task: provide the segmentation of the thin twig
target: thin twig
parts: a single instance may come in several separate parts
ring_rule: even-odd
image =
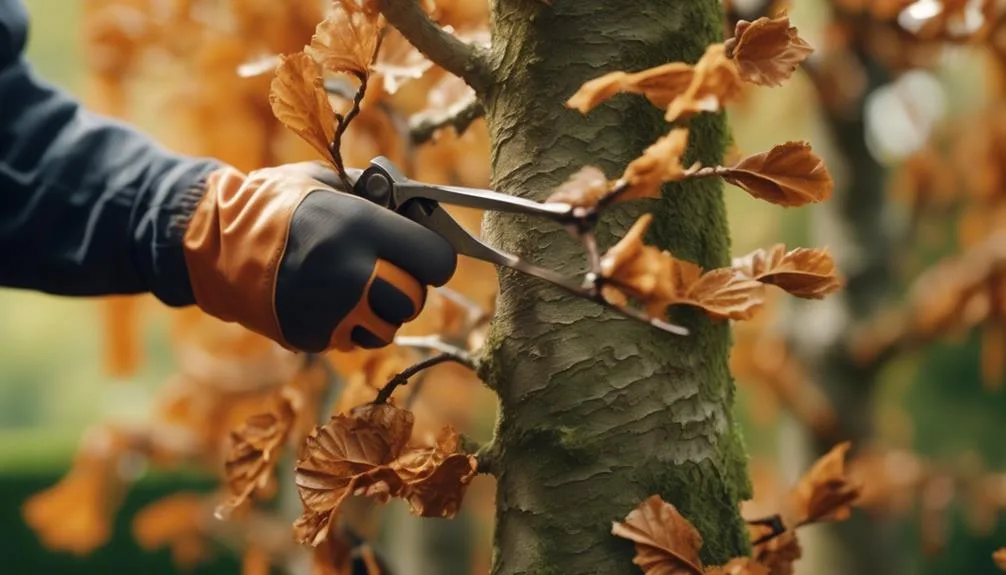
[[[469,98],[464,100],[442,112],[420,112],[412,116],[409,121],[410,138],[413,144],[421,144],[431,140],[438,131],[451,126],[460,137],[472,123],[479,118],[483,117],[485,111],[477,96],[473,95]]]
[[[464,42],[445,30],[430,18],[416,0],[378,0],[379,8],[389,23],[401,32],[408,41],[434,63],[449,72],[461,78],[478,93],[485,93],[492,79],[488,66],[482,51]]]
[[[394,339],[394,345],[416,349],[436,351],[445,354],[451,354],[465,359],[465,361],[473,362],[469,352],[459,347],[450,344],[444,341],[440,336],[434,335],[430,336],[399,336]]]
[[[597,244],[595,233],[592,231],[581,235],[581,240],[587,253],[590,273],[599,279],[601,276],[601,260]]]
[[[765,543],[785,533],[786,529],[780,514],[775,514],[770,516],[746,521],[749,525],[764,526],[771,528],[770,532],[752,541],[750,545],[755,546]]]
[[[422,371],[443,363],[450,362],[458,363],[465,366],[474,371],[477,367],[471,360],[466,357],[461,356],[450,353],[443,353],[428,358],[407,368],[394,376],[385,386],[380,389],[375,400],[371,403],[378,404],[386,403],[394,391],[400,386],[407,384],[409,379]]]
[[[334,162],[345,190],[351,190],[353,186],[343,164],[341,153],[341,141],[344,134],[352,121],[360,112],[362,102],[366,95],[368,83],[366,73],[357,73],[356,76],[361,83],[359,88],[354,96],[352,106],[348,113],[344,116],[337,114],[336,117],[337,122],[336,131],[330,147]],[[375,50],[376,55],[379,50]]]

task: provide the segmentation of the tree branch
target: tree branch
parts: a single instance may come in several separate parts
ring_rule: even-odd
[[[868,322],[859,328],[852,330],[852,340],[849,344],[850,354],[860,365],[881,366],[891,359],[932,341],[956,327],[972,327],[973,323],[962,311],[970,299],[987,286],[992,279],[1006,271],[1006,233],[998,232],[961,255],[938,263],[916,279],[913,298],[904,309]],[[923,310],[937,308],[947,311],[937,316],[931,313],[920,322],[917,318]]]
[[[372,403],[377,404],[386,403],[396,388],[407,383],[410,378],[423,371],[442,363],[453,362],[463,365],[474,371],[478,368],[473,361],[466,355],[460,355],[448,352],[430,357],[407,368],[393,377],[386,385],[379,390],[378,394]]]
[[[479,94],[485,93],[491,81],[491,74],[482,51],[462,41],[442,28],[427,15],[416,0],[378,0],[378,5],[381,11],[390,24],[400,31],[407,40],[434,63],[449,72],[461,78]]]
[[[473,96],[439,113],[427,112],[421,112],[413,115],[409,122],[410,138],[413,144],[421,144],[432,139],[436,132],[449,126],[454,128],[459,137],[476,120],[484,115],[484,109],[477,97]]]

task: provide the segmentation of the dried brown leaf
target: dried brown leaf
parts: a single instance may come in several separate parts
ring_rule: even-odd
[[[305,53],[309,55],[325,69],[331,72],[341,72],[361,76],[367,76],[376,55],[382,22],[379,12],[365,9],[352,0],[337,0],[332,3],[332,9],[329,15],[318,24],[309,46],[305,48]]]
[[[601,275],[613,281],[612,286],[645,303],[649,314],[656,317],[661,316],[669,305],[689,305],[702,308],[709,316],[719,319],[750,319],[763,303],[763,286],[758,282],[744,276],[731,268],[718,268],[706,273],[696,264],[675,258],[668,252],[643,244],[643,238],[653,219],[649,213],[639,219],[619,242],[605,253],[601,259]]]
[[[232,431],[229,438],[230,444],[225,462],[225,474],[230,495],[218,511],[226,514],[241,505],[251,497],[253,493],[266,487],[273,474],[280,450],[286,441],[295,422],[296,416],[292,403],[281,397],[272,411],[252,415],[239,428]]]
[[[852,445],[848,442],[843,442],[835,447],[815,462],[811,469],[803,475],[791,492],[792,516],[786,523],[794,528],[808,523],[845,520],[851,513],[851,504],[857,499],[860,490],[858,486],[851,484],[845,473],[843,458]]]
[[[449,425],[444,427],[433,445],[413,448],[406,451],[391,466],[399,475],[405,483],[403,496],[409,503],[411,511],[418,516],[450,518],[456,515],[468,486],[476,475],[477,461],[473,456],[461,450],[460,435]]]
[[[794,575],[795,562],[802,557],[802,550],[795,531],[790,530],[762,544],[758,545],[755,551],[755,559],[768,569],[769,575]]]
[[[122,458],[131,452],[129,436],[114,428],[103,426],[89,431],[84,437],[69,472],[55,484],[30,496],[22,506],[24,520],[45,547],[51,550],[68,552],[80,556],[87,555],[107,542],[113,531],[115,515],[121,505],[127,489],[127,480],[119,471]]]
[[[824,162],[812,152],[811,147],[807,142],[791,142],[773,147],[767,152],[746,157],[735,166],[728,168],[717,168],[715,172],[732,184],[742,188],[755,197],[782,206],[793,207],[830,199],[834,186],[834,182]]]
[[[644,214],[634,224],[617,244],[613,246],[602,256],[600,264],[602,276],[617,282],[618,287],[629,291],[632,296],[650,304],[652,313],[659,314],[672,301],[678,290],[670,269],[678,263],[670,254],[643,243],[643,238],[652,221],[652,215]]]
[[[294,527],[300,542],[316,545],[328,535],[328,528],[346,497],[356,494],[381,498],[397,493],[402,487],[396,474],[387,466],[399,455],[409,439],[413,424],[413,415],[409,412],[386,404],[376,405],[368,404],[355,409],[348,415],[335,415],[324,426],[316,427],[306,439],[296,466],[296,483],[305,512]]]
[[[335,114],[326,92],[318,63],[305,53],[301,52],[288,56],[281,56],[281,61],[271,85],[269,99],[273,113],[278,120],[312,146],[329,164],[333,161],[331,147],[335,139],[336,123]]]
[[[795,70],[813,51],[809,44],[798,35],[798,30],[791,26],[787,14],[774,18],[762,17],[752,22],[742,20],[738,22],[735,31],[735,36],[726,43],[727,56],[736,60],[741,77],[747,82],[767,86],[779,86],[792,75]]]
[[[692,305],[704,309],[707,315],[716,319],[746,320],[752,318],[760,310],[764,303],[763,286],[759,283],[743,276],[731,268],[717,268],[704,273],[694,282],[684,283],[695,277],[696,273],[689,268],[679,265],[678,270],[686,270],[688,274],[682,274],[679,281],[688,287],[673,304]]]
[[[1006,547],[1003,547],[994,552],[992,557],[995,564],[1002,571],[1006,572]]]
[[[624,522],[614,522],[612,528],[613,535],[634,541],[637,553],[633,560],[647,575],[701,575],[703,571],[699,555],[699,550],[703,543],[702,537],[690,522],[681,515],[673,505],[662,500],[661,496],[653,495],[644,501],[626,516]]]
[[[666,108],[690,86],[695,74],[695,70],[692,66],[682,62],[673,62],[642,71],[631,76],[632,85],[635,91],[642,93],[655,107]]]
[[[672,62],[663,65],[633,73],[618,71],[609,73],[584,83],[565,104],[569,107],[585,113],[619,93],[630,93],[641,94],[657,107],[665,108],[689,87],[694,73],[692,65],[682,62]]]
[[[720,567],[715,567],[705,571],[705,575],[770,575],[768,568],[748,557],[739,557],[733,559],[725,565]]]
[[[675,181],[683,179],[685,174],[681,161],[687,147],[689,131],[685,128],[675,128],[647,148],[642,155],[631,162],[625,170],[623,177],[630,184],[630,189],[618,197],[619,201],[623,201],[646,197],[659,197],[661,185],[665,182]]]
[[[722,109],[724,104],[737,98],[741,92],[742,82],[736,63],[727,57],[724,44],[713,44],[707,48],[706,52],[694,67],[694,73],[687,88],[669,104],[664,118],[668,121],[685,120],[696,114],[704,112],[716,112]]]
[[[596,167],[588,165],[583,167],[572,175],[547,198],[547,202],[565,203],[577,207],[592,207],[609,192],[611,186],[603,171]]]
[[[834,259],[826,249],[796,248],[787,252],[784,244],[777,244],[768,250],[759,249],[741,258],[735,259],[733,267],[748,277],[760,282],[777,286],[795,296],[810,299],[820,299],[840,289],[842,284],[835,267]]]
[[[145,507],[134,516],[132,526],[135,539],[144,550],[151,551],[167,546],[171,549],[173,560],[182,570],[189,570],[210,557],[211,551],[206,531],[206,522],[209,518],[207,502],[202,495],[193,493],[177,493],[159,500]]]
[[[585,113],[619,93],[625,91],[630,74],[622,71],[614,71],[593,79],[583,84],[566,102],[566,106]]]

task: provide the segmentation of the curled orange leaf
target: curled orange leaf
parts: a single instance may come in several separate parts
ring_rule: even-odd
[[[820,299],[838,290],[842,284],[835,267],[834,259],[826,249],[797,248],[787,251],[784,244],[777,244],[768,250],[759,249],[741,258],[735,259],[733,267],[748,277],[757,281],[778,286],[794,296],[810,299]]]
[[[627,167],[622,178],[629,183],[630,188],[617,199],[622,201],[646,197],[659,197],[661,185],[665,182],[681,180],[686,176],[681,161],[687,146],[689,134],[687,128],[675,128],[647,148],[642,155],[631,162]]]
[[[737,62],[740,75],[747,82],[768,86],[779,86],[792,75],[795,70],[813,51],[809,44],[799,36],[798,30],[790,25],[788,16],[782,15],[776,18],[763,17],[751,22],[742,20],[737,23],[735,30],[735,36],[726,43],[727,55]]]
[[[694,73],[692,65],[682,62],[673,62],[634,73],[629,73],[622,71],[614,71],[584,83],[565,104],[569,107],[585,113],[619,93],[630,93],[641,94],[657,107],[665,108],[677,97],[684,92],[691,82]]]
[[[628,514],[623,522],[614,522],[611,531],[613,535],[630,540],[635,544],[636,554],[633,560],[647,575],[701,575],[703,571],[699,555],[699,551],[703,543],[702,537],[690,522],[679,513],[675,506],[662,500],[661,496],[653,495]]]
[[[292,404],[282,398],[272,410],[252,415],[241,426],[230,433],[230,445],[225,462],[225,474],[230,495],[220,508],[220,513],[226,513],[241,505],[251,497],[253,493],[266,487],[272,476],[281,449],[288,437],[296,419],[296,415]]]
[[[548,197],[547,202],[565,203],[577,207],[594,207],[600,199],[610,191],[610,184],[604,173],[597,167],[588,165],[583,167],[572,175]]]
[[[202,495],[193,493],[178,493],[163,498],[143,508],[133,518],[133,532],[137,542],[143,549],[151,551],[164,547],[170,547],[174,563],[184,570],[192,569],[211,555],[210,543],[206,531],[207,523],[210,519],[208,502]]]
[[[619,242],[605,253],[601,259],[601,275],[611,281],[604,296],[614,303],[623,304],[615,294],[619,293],[643,301],[650,317],[661,317],[670,305],[688,305],[701,308],[711,317],[718,319],[750,319],[763,305],[763,286],[758,282],[744,276],[732,268],[718,268],[705,273],[699,265],[672,257],[669,253],[643,243],[643,238],[652,220],[651,214],[645,214],[636,222]]]
[[[816,522],[845,520],[851,513],[851,505],[859,496],[860,488],[851,483],[845,473],[844,458],[851,445],[848,441],[836,446],[822,457],[803,475],[790,494],[793,515],[787,523],[795,527]]]
[[[446,426],[441,432],[433,445],[416,447],[408,450],[399,457],[391,466],[399,475],[405,484],[403,497],[408,501],[412,512],[419,516],[449,518],[455,516],[458,511],[467,487],[475,476],[477,469],[477,462],[473,456],[462,451],[460,437],[452,427]]]
[[[338,0],[333,2],[331,12],[317,27],[305,52],[322,66],[325,70],[363,76],[368,74],[377,52],[382,24],[379,12],[365,9],[352,0]]]
[[[694,67],[694,73],[687,88],[668,105],[665,118],[668,122],[687,119],[696,114],[704,112],[716,112],[722,109],[724,104],[737,98],[741,91],[742,81],[736,63],[726,56],[724,44],[712,44]]]
[[[295,527],[300,542],[316,545],[327,537],[330,523],[338,513],[341,504],[348,496],[357,493],[382,496],[401,488],[393,473],[386,466],[396,458],[408,441],[413,423],[412,413],[386,405],[368,405],[354,409],[350,414],[333,416],[325,425],[316,427],[306,439],[295,468],[295,480],[305,511]]]
[[[727,168],[718,168],[714,171],[727,181],[745,190],[753,196],[777,205],[792,207],[825,200],[831,197],[834,185],[832,178],[824,162],[812,152],[810,144],[804,142],[789,142],[776,146],[767,152],[746,157],[733,167]]]
[[[802,557],[802,550],[795,531],[787,530],[782,534],[764,543],[757,545],[754,554],[758,562],[768,568],[768,575],[793,575],[796,561]]]
[[[334,166],[331,148],[334,142],[336,130],[336,118],[325,89],[318,63],[305,53],[301,52],[288,56],[282,56],[270,89],[269,99],[273,113],[278,120],[318,151],[325,160]]]
[[[1002,571],[1006,572],[1006,547],[1004,547],[999,549],[993,553],[993,560],[996,566]]]

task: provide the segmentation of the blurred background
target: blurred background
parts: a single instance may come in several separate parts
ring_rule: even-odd
[[[738,327],[734,363],[739,389],[738,413],[750,452],[756,495],[745,514],[770,513],[787,485],[839,438],[850,438],[859,453],[852,468],[871,483],[870,500],[845,527],[811,526],[797,574],[994,574],[991,554],[1006,543],[1006,399],[1001,272],[980,249],[999,226],[1006,171],[1006,115],[1000,111],[1005,59],[992,33],[973,43],[961,40],[1001,19],[996,2],[870,2],[802,0],[790,8],[791,20],[817,52],[783,88],[753,89],[730,112],[738,154],[757,153],[786,140],[808,140],[825,159],[837,183],[835,201],[810,208],[784,210],[726,187],[734,255],[784,242],[789,246],[829,247],[852,282],[844,296],[802,306],[780,301],[757,323]],[[162,470],[148,461],[115,460],[135,481],[121,504],[100,500],[114,518],[101,544],[86,541],[97,519],[71,513],[44,518],[48,539],[25,522],[24,502],[68,476],[85,433],[100,424],[142,425],[164,400],[163,389],[180,372],[179,318],[144,298],[114,301],[76,300],[0,288],[0,534],[0,553],[13,574],[45,569],[79,574],[142,569],[148,573],[253,573],[254,558],[223,546],[197,552],[169,536],[137,536],[134,515],[149,504],[177,491],[211,492],[218,483],[213,473],[197,466]],[[236,65],[303,44],[303,37],[271,38],[247,51],[228,46],[220,33],[121,36],[109,33],[148,2],[120,1],[121,12],[97,18],[101,1],[26,0],[33,19],[27,56],[43,76],[104,112],[123,116],[178,150],[222,156],[245,168],[309,154],[274,127],[260,128],[262,78],[237,78]],[[485,573],[491,524],[491,486],[475,487],[469,497],[473,508],[437,542],[413,529],[381,531],[417,556],[453,553],[462,561],[440,571],[418,559],[417,573]],[[478,122],[462,137],[444,136],[416,163],[414,174],[431,180],[486,185],[485,132]],[[403,109],[415,111],[455,96],[435,77],[396,95]],[[443,16],[475,34],[485,13],[481,6],[446,2]],[[481,409],[464,423],[484,434],[492,429],[492,401],[466,381],[467,398]],[[734,0],[725,6],[731,18],[745,18],[779,8],[781,3]],[[385,149],[387,134],[359,131],[359,158]],[[474,266],[458,283],[477,301],[490,300]],[[139,52],[144,41],[160,46],[127,62],[100,49]],[[237,140],[270,141],[262,153],[227,146]],[[226,93],[216,105],[199,100],[213,90]],[[83,498],[108,496],[105,487],[77,493]],[[400,512],[386,524],[412,525]]]

